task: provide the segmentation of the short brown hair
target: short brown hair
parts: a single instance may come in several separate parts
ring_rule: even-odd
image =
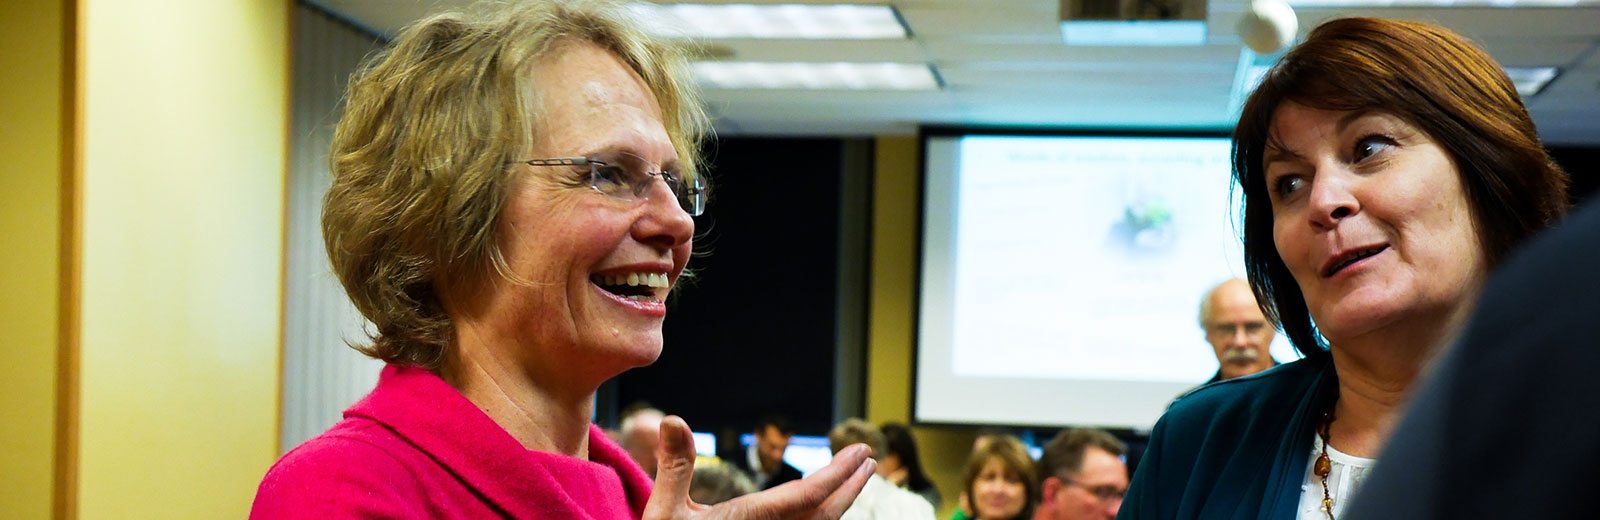
[[[506,163],[525,156],[539,131],[538,100],[542,78],[534,78],[534,66],[575,42],[587,42],[613,52],[644,80],[661,108],[664,125],[688,177],[698,175],[699,142],[709,126],[680,48],[644,34],[620,3],[599,0],[567,1],[520,1],[516,6],[482,5],[478,14],[442,14],[412,24],[352,77],[330,155],[333,182],[323,204],[323,233],[332,267],[357,309],[373,324],[370,345],[355,348],[383,361],[437,368],[454,334],[439,291],[464,292],[476,287],[493,274],[515,281],[503,257],[495,230],[510,189]]]
[[[1037,474],[1041,481],[1052,477],[1063,478],[1080,470],[1088,448],[1097,448],[1116,456],[1122,456],[1126,451],[1126,445],[1111,434],[1103,430],[1090,428],[1062,429],[1043,449],[1037,464]]]
[[[992,435],[988,441],[975,448],[968,459],[963,474],[963,491],[969,498],[976,514],[976,496],[974,487],[979,475],[990,460],[999,460],[1005,467],[1007,471],[1015,473],[1024,484],[1024,507],[1017,518],[1031,518],[1034,507],[1034,499],[1039,493],[1039,480],[1034,471],[1034,465],[1025,445],[1013,435]]]
[[[1457,168],[1487,265],[1494,268],[1514,246],[1560,219],[1567,210],[1566,175],[1546,154],[1533,123],[1512,82],[1490,56],[1464,38],[1444,28],[1424,23],[1368,18],[1344,18],[1322,24],[1274,66],[1246,102],[1232,139],[1235,179],[1244,192],[1242,237],[1248,278],[1265,315],[1282,328],[1298,351],[1310,357],[1326,351],[1314,327],[1302,292],[1276,250],[1263,153],[1271,138],[1271,122],[1278,107],[1287,102],[1334,111],[1376,110],[1392,114],[1419,128],[1443,148]]]

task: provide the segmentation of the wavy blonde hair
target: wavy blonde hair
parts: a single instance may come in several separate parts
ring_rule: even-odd
[[[491,274],[514,280],[494,233],[509,192],[506,164],[527,154],[538,133],[540,82],[532,68],[574,43],[591,43],[614,53],[645,81],[661,108],[665,127],[688,177],[699,175],[699,143],[710,128],[680,46],[646,35],[621,3],[601,0],[543,1],[477,5],[470,13],[439,14],[407,26],[389,46],[368,59],[350,81],[343,113],[334,135],[330,157],[333,182],[323,204],[323,233],[332,267],[356,308],[373,324],[368,345],[351,345],[362,353],[389,362],[437,369],[455,334],[441,300],[440,288],[450,287],[452,292],[479,287]]]

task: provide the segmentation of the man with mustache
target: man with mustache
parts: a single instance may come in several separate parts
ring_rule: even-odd
[[[1264,316],[1247,281],[1238,277],[1223,282],[1208,292],[1201,302],[1199,320],[1207,340],[1213,347],[1220,366],[1218,373],[1208,383],[1253,374],[1277,365],[1277,361],[1270,356],[1269,347],[1275,335],[1275,331]]]

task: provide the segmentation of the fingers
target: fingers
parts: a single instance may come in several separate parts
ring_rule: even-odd
[[[723,504],[716,511],[727,518],[810,518],[826,512],[828,518],[837,518],[851,504],[875,469],[875,465],[870,458],[870,449],[859,443],[841,450],[827,466],[798,481],[793,481],[756,494],[748,495]]]
[[[680,512],[686,512],[695,457],[695,451],[691,431],[685,422],[677,416],[669,416],[663,419],[660,428],[660,442],[655,454],[658,464],[655,484],[644,514],[645,518],[655,519],[681,517]]]
[[[862,463],[855,473],[850,476],[837,490],[824,501],[818,516],[819,518],[838,519],[851,506],[870,478],[876,471],[876,461],[869,458]]]

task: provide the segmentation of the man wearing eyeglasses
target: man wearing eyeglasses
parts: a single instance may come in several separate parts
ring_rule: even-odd
[[[1112,519],[1116,517],[1129,484],[1128,472],[1122,457],[1126,450],[1125,444],[1101,429],[1064,429],[1045,446],[1038,462],[1038,475],[1042,477],[1040,502],[1033,515],[1034,520]]]
[[[1253,374],[1275,366],[1278,362],[1271,357],[1269,349],[1276,332],[1267,322],[1248,283],[1244,279],[1235,278],[1223,282],[1207,293],[1201,302],[1199,320],[1207,341],[1213,348],[1220,366],[1218,372],[1208,383]]]

